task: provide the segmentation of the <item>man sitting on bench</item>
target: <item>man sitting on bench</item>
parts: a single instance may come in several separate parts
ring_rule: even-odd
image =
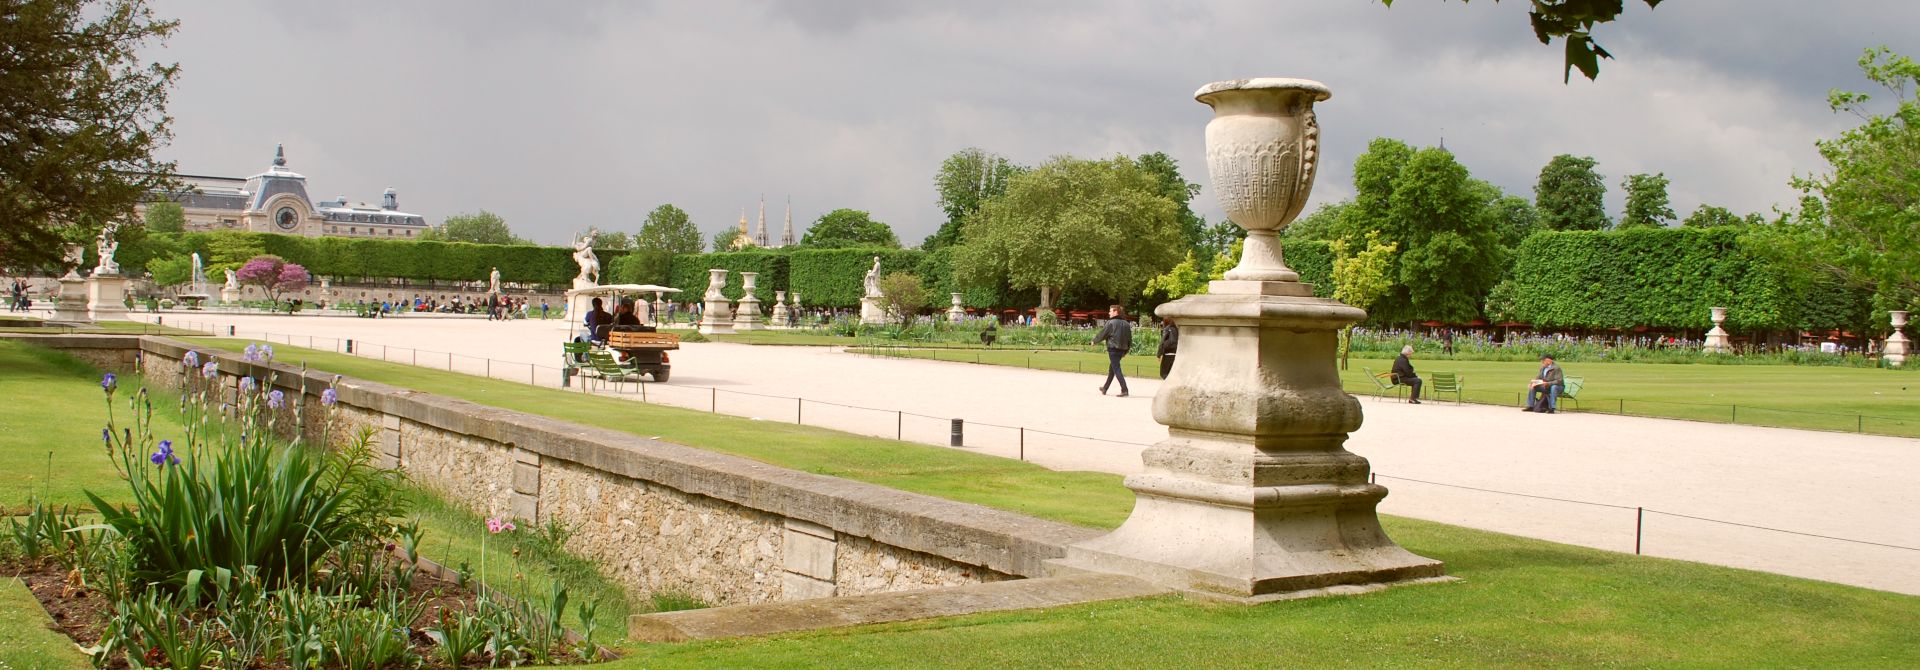
[[[1528,402],[1524,412],[1557,413],[1557,401],[1564,388],[1564,373],[1557,365],[1551,355],[1542,357],[1542,366],[1537,376],[1530,383]]]
[[[1401,353],[1394,361],[1390,373],[1393,383],[1410,386],[1410,404],[1420,404],[1420,396],[1423,380],[1417,376],[1409,358],[1414,349],[1411,345],[1403,346]]]

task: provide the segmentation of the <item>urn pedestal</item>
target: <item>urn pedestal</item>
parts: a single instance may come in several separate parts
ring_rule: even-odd
[[[966,316],[966,312],[962,304],[963,293],[950,293],[951,305],[946,314],[947,320],[951,323],[958,324],[963,322]]]
[[[710,269],[709,285],[704,295],[703,309],[697,332],[704,334],[730,334],[734,332],[731,304],[722,291],[726,281],[727,269]]]
[[[1706,334],[1703,352],[1712,354],[1730,353],[1732,350],[1729,333],[1723,329],[1722,325],[1726,318],[1727,308],[1723,307],[1710,307],[1712,327]]]
[[[1124,480],[1137,502],[1128,520],[1108,535],[1073,545],[1053,565],[1059,571],[1120,572],[1195,594],[1248,603],[1327,593],[1347,593],[1394,584],[1445,579],[1443,563],[1403,550],[1382,531],[1375,510],[1388,490],[1369,482],[1369,462],[1343,448],[1348,435],[1362,424],[1361,404],[1343,390],[1336,366],[1337,330],[1366,316],[1362,310],[1315,296],[1280,259],[1278,245],[1266,243],[1299,212],[1311,186],[1318,137],[1311,105],[1330,96],[1318,82],[1292,79],[1256,79],[1214,83],[1195,94],[1218,114],[1207,127],[1207,157],[1215,191],[1231,218],[1250,233],[1239,265],[1207,292],[1161,305],[1155,313],[1181,324],[1180,362],[1153,398],[1154,419],[1168,428],[1168,437],[1142,453],[1145,471]]]
[[[125,304],[127,281],[126,277],[116,274],[97,273],[86,280],[86,304],[89,314],[93,320],[128,320],[128,310]]]
[[[51,320],[59,322],[87,322],[92,321],[87,308],[88,300],[87,280],[74,272],[69,272],[58,280],[60,287],[55,297]]]
[[[789,308],[786,304],[786,291],[776,291],[776,303],[772,311],[771,319],[775,327],[781,328],[785,328],[789,322],[791,317],[791,313]]]
[[[220,294],[220,300],[222,303],[235,304],[240,302],[242,298],[242,293],[240,289],[223,287]]]
[[[1903,365],[1909,351],[1909,341],[1902,331],[1907,322],[1908,312],[1904,311],[1891,311],[1890,319],[1893,330],[1884,343],[1882,358],[1889,367],[1899,367]]]
[[[765,329],[765,325],[761,321],[762,314],[759,301],[755,294],[757,279],[757,273],[751,272],[742,272],[743,284],[743,295],[735,307],[734,328],[739,331],[755,331]]]

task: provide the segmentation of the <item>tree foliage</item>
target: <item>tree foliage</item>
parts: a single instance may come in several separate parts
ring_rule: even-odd
[[[506,221],[499,215],[483,210],[473,213],[457,214],[446,218],[442,225],[430,231],[421,239],[429,241],[462,242],[477,244],[510,245],[531,243],[513,235]]]
[[[698,228],[693,224],[688,213],[672,204],[663,204],[648,213],[635,241],[635,249],[660,251],[675,254],[696,254],[702,252],[702,242]]]
[[[1317,240],[1332,240],[1342,238],[1345,211],[1353,205],[1351,200],[1326,204],[1297,219],[1282,229],[1280,235],[1286,239]]]
[[[1005,193],[989,200],[966,226],[965,240],[954,260],[963,284],[992,287],[1003,282],[1013,288],[1086,289],[1117,298],[1135,295],[1149,279],[1170,269],[1186,252],[1175,204],[1163,194],[1164,183],[1133,160],[1121,155],[1108,160],[1085,160],[1061,156],[1011,179]]]
[[[699,300],[704,294],[708,285],[710,268],[729,270],[723,293],[736,300],[744,294],[743,272],[757,272],[755,296],[763,305],[771,305],[775,298],[775,291],[787,289],[790,283],[790,253],[754,248],[744,250],[704,254],[675,256],[670,260],[668,285],[681,289],[680,298],[688,300]]]
[[[801,241],[801,246],[815,248],[881,247],[900,248],[900,243],[889,225],[872,219],[869,213],[865,211],[842,208],[823,214],[808,230]]]
[[[1619,228],[1654,227],[1664,227],[1677,216],[1670,205],[1667,189],[1669,182],[1664,173],[1650,174],[1635,174],[1627,176],[1621,184],[1626,194],[1625,210],[1619,224]]]
[[[1397,244],[1382,241],[1378,230],[1367,233],[1363,246],[1348,240],[1334,240],[1328,244],[1333,256],[1331,273],[1336,286],[1332,292],[1332,297],[1341,302],[1365,310],[1394,289],[1393,258],[1398,249]],[[1343,369],[1346,364],[1353,323],[1341,329],[1340,353]]]
[[[177,203],[168,201],[160,201],[147,204],[144,218],[145,227],[148,232],[164,233],[175,233],[184,232],[186,220],[183,207]]]
[[[1836,90],[1828,96],[1832,110],[1857,115],[1862,124],[1816,146],[1832,170],[1826,174],[1795,179],[1792,184],[1803,192],[1803,204],[1790,223],[1779,228],[1787,243],[1779,254],[1800,266],[1879,293],[1887,306],[1914,306],[1920,299],[1920,200],[1920,64],[1882,47],[1868,49],[1858,63],[1867,78],[1893,95],[1895,108],[1884,114],[1868,113],[1869,94]]]
[[[882,296],[881,302],[890,320],[903,324],[910,325],[916,316],[929,305],[930,296],[919,277],[905,272],[893,272],[879,278],[879,289]]]
[[[1536,38],[1543,44],[1550,45],[1555,37],[1564,41],[1563,83],[1570,82],[1571,72],[1577,67],[1588,80],[1596,79],[1599,72],[1599,58],[1611,59],[1613,55],[1592,39],[1592,31],[1595,26],[1616,20],[1625,9],[1625,0],[1529,0],[1529,20]],[[1650,8],[1656,7],[1662,0],[1642,0]],[[1394,0],[1381,0],[1383,4],[1390,6]]]
[[[944,160],[934,179],[940,205],[947,218],[938,230],[923,242],[921,248],[927,251],[934,251],[961,243],[963,223],[988,199],[1003,193],[1008,179],[1026,169],[1011,162],[1005,157],[976,148],[970,147],[953,154]]]
[[[92,239],[105,224],[130,218],[134,205],[155,189],[171,186],[173,165],[152,155],[172,138],[166,103],[179,66],[148,62],[144,57],[176,30],[178,22],[156,18],[143,0],[14,0],[0,8],[0,100],[0,267],[57,266],[68,244]]]
[[[1535,203],[1541,225],[1548,230],[1602,230],[1610,226],[1604,203],[1605,181],[1595,169],[1597,162],[1591,157],[1578,157],[1566,154],[1553,157],[1539,174],[1535,188]]]
[[[223,231],[149,235],[137,245],[123,245],[119,254],[124,268],[143,269],[155,259],[184,258],[196,251],[202,254],[209,277],[218,282],[223,269],[236,269],[256,255],[271,254],[303,266],[312,274],[345,278],[396,278],[437,281],[484,281],[493,267],[499,268],[504,281],[567,286],[578,272],[571,248],[516,245],[484,245],[430,241],[298,236],[263,233]],[[604,268],[610,268],[627,252],[608,249],[596,250]]]
[[[278,300],[281,294],[305,289],[311,278],[309,272],[299,264],[289,263],[277,256],[269,255],[261,255],[248,260],[236,273],[236,277],[241,284],[261,287],[268,295],[270,300]]]
[[[1371,310],[1374,321],[1393,323],[1433,320],[1461,323],[1478,317],[1486,295],[1503,271],[1504,249],[1495,217],[1489,214],[1490,205],[1498,201],[1499,191],[1473,179],[1448,151],[1434,147],[1416,150],[1397,140],[1377,138],[1355,164],[1356,200],[1343,213],[1341,228],[1351,237],[1378,230],[1381,240],[1399,250],[1391,262],[1396,288],[1379,298]]]
[[[1758,225],[1764,223],[1764,217],[1756,213],[1742,217],[1725,208],[1703,203],[1681,223],[1684,227],[1701,228]]]
[[[1201,185],[1186,180],[1180,172],[1177,161],[1161,151],[1142,155],[1135,160],[1141,169],[1153,175],[1160,185],[1160,193],[1174,203],[1176,209],[1175,214],[1182,238],[1189,249],[1200,249],[1206,244],[1207,225],[1204,219],[1192,211],[1190,203],[1201,191]]]

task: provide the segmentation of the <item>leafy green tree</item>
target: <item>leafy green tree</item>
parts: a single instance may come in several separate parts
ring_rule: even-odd
[[[1141,295],[1146,298],[1149,304],[1157,304],[1176,300],[1187,295],[1205,292],[1208,279],[1194,252],[1190,250],[1182,261],[1174,266],[1166,272],[1151,279],[1141,291]]]
[[[1180,172],[1177,161],[1161,151],[1142,155],[1135,160],[1140,168],[1155,176],[1161,187],[1161,193],[1176,205],[1176,218],[1179,223],[1183,238],[1189,248],[1201,248],[1205,241],[1207,224],[1204,219],[1193,212],[1189,204],[1201,191],[1201,185],[1186,180]]]
[[[596,238],[594,245],[596,249],[621,250],[629,250],[634,248],[634,237],[624,231],[601,232]]]
[[[696,254],[702,252],[702,243],[698,229],[691,220],[687,212],[671,204],[663,204],[648,213],[635,241],[636,248],[663,251],[676,254]]]
[[[1886,114],[1869,114],[1866,106],[1872,99],[1869,94],[1836,90],[1828,95],[1833,111],[1851,113],[1862,119],[1862,124],[1844,132],[1837,138],[1817,142],[1818,150],[1832,168],[1828,174],[1793,179],[1792,184],[1803,192],[1802,206],[1792,221],[1778,230],[1792,244],[1780,255],[1809,269],[1827,273],[1852,285],[1874,289],[1885,305],[1913,306],[1920,297],[1920,232],[1920,122],[1920,64],[1885,47],[1867,49],[1858,64],[1868,79],[1893,94],[1895,108]]]
[[[1281,231],[1281,236],[1288,239],[1319,240],[1331,240],[1340,238],[1343,227],[1343,217],[1345,210],[1352,206],[1352,201],[1341,201],[1324,205],[1310,213],[1295,220]]]
[[[1521,197],[1506,194],[1497,187],[1483,181],[1476,180],[1486,201],[1485,212],[1489,220],[1488,225],[1497,231],[1502,246],[1511,249],[1517,247],[1527,237],[1541,229],[1538,213],[1532,203]]]
[[[224,282],[224,270],[239,270],[248,260],[265,254],[265,235],[253,233],[224,233],[209,236],[207,244],[208,252],[204,265],[204,270],[215,283]]]
[[[1223,220],[1206,225],[1200,250],[1202,257],[1217,256],[1225,253],[1239,243],[1246,237],[1246,231],[1227,218]]]
[[[11,0],[0,7],[0,189],[0,266],[58,266],[68,244],[92,239],[106,223],[120,220],[154,189],[171,186],[174,164],[153,157],[171,138],[171,119],[165,109],[179,66],[146,61],[178,27],[177,21],[156,18],[144,0]]]
[[[1564,41],[1563,83],[1570,82],[1571,72],[1577,68],[1590,80],[1597,79],[1600,58],[1612,59],[1612,55],[1592,39],[1592,29],[1597,25],[1614,21],[1624,12],[1625,0],[1529,0],[1529,17],[1535,36],[1543,44],[1550,45],[1555,37]],[[1656,7],[1663,0],[1642,0],[1650,8]],[[1383,4],[1390,6],[1394,0],[1382,0]]]
[[[1342,212],[1342,228],[1349,239],[1378,230],[1381,242],[1397,248],[1389,274],[1396,286],[1378,298],[1369,309],[1373,321],[1390,324],[1432,319],[1460,323],[1477,317],[1486,294],[1503,269],[1502,234],[1489,207],[1498,201],[1499,190],[1474,179],[1445,149],[1429,148],[1415,150],[1399,140],[1379,138],[1355,161],[1355,201]]]
[[[191,279],[191,259],[187,256],[171,256],[164,258],[158,258],[149,260],[146,266],[155,284],[159,286],[169,286],[188,283]]]
[[[1395,289],[1392,273],[1394,255],[1398,249],[1397,243],[1383,242],[1378,231],[1369,231],[1366,236],[1364,246],[1345,239],[1332,240],[1329,244],[1334,256],[1332,273],[1335,286],[1333,299],[1364,310]],[[1346,369],[1354,323],[1342,328],[1339,347],[1342,369]]]
[[[917,276],[903,272],[894,272],[881,277],[878,282],[883,305],[891,320],[910,326],[917,315],[928,306],[930,295]]]
[[[1740,216],[1725,208],[1703,203],[1681,223],[1683,227],[1705,228],[1710,227],[1757,226],[1765,224],[1765,218],[1757,213],[1751,213],[1745,216]]]
[[[1619,224],[1619,228],[1652,227],[1664,227],[1677,216],[1670,205],[1667,189],[1669,181],[1662,172],[1651,175],[1643,174],[1628,175],[1621,184],[1626,193],[1625,210]]]
[[[1604,205],[1605,183],[1600,174],[1595,171],[1596,161],[1592,158],[1561,154],[1553,158],[1540,172],[1535,187],[1535,203],[1541,224],[1548,230],[1604,230],[1610,225]]]
[[[938,231],[924,240],[921,248],[929,252],[960,243],[965,222],[986,200],[1004,192],[1007,180],[1025,169],[996,154],[970,147],[957,152],[944,160],[934,179],[941,207],[947,217]]]
[[[715,233],[712,239],[712,247],[715,252],[720,252],[737,250],[735,244],[742,239],[737,228],[729,227]]]
[[[145,213],[145,226],[148,232],[169,233],[179,233],[184,231],[186,221],[183,208],[178,203],[167,201],[151,202],[147,207]]]
[[[808,229],[801,242],[802,247],[818,248],[878,247],[900,248],[899,240],[887,224],[872,220],[869,213],[864,211],[842,208],[824,214]]]
[[[960,280],[971,287],[997,286],[1002,280],[1016,290],[1041,289],[1043,307],[1051,307],[1050,297],[1066,290],[1087,290],[1111,297],[1134,296],[1149,279],[1165,272],[1179,261],[1185,250],[1174,203],[1164,195],[1160,179],[1125,156],[1104,160],[1084,160],[1061,156],[1011,179],[1004,194],[988,201],[967,225],[964,244],[959,247],[953,262]]]
[[[464,213],[448,217],[441,225],[422,238],[431,241],[465,242],[479,244],[518,245],[531,244],[526,240],[514,236],[503,217],[485,210],[481,210],[472,214]]]

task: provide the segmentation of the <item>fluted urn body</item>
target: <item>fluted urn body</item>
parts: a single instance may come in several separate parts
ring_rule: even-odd
[[[1330,89],[1316,81],[1286,78],[1258,78],[1213,82],[1196,91],[1195,99],[1212,107],[1216,115],[1205,128],[1205,153],[1215,195],[1231,220],[1249,233],[1238,265],[1225,274],[1228,280],[1297,281],[1299,276],[1285,266],[1276,235],[1302,212],[1312,189],[1319,156],[1319,130],[1312,106],[1331,97]]]

